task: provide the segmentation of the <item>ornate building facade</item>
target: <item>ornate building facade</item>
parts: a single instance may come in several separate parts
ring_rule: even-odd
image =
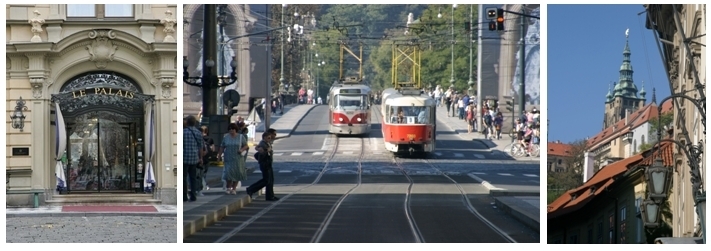
[[[66,203],[113,202],[176,204],[177,174],[177,111],[176,64],[177,60],[175,4],[118,4],[114,5],[94,4],[89,5],[57,4],[7,4],[6,9],[6,70],[7,138],[6,145],[7,205]]]
[[[685,145],[690,144],[695,147],[709,146],[705,140],[705,105],[700,110],[692,100],[705,104],[706,93],[705,57],[706,11],[706,4],[686,4],[682,5],[646,5],[648,17],[647,28],[651,29],[660,40],[665,41],[662,45],[662,58],[668,73],[670,89],[672,94],[683,94],[693,100],[679,98],[673,99],[673,106],[674,118],[673,122],[674,132],[673,139]],[[705,202],[706,160],[705,155],[692,149],[693,159],[689,158],[680,147],[675,147],[672,185],[669,199],[671,203],[673,218],[673,237],[692,237],[704,235],[700,226],[698,215],[695,211],[695,205],[694,198],[697,192],[702,193]],[[692,172],[689,160],[699,163],[700,170]],[[692,179],[700,180],[696,185],[703,184],[705,186],[697,187],[692,186]]]

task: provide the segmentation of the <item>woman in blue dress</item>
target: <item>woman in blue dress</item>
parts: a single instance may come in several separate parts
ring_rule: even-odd
[[[236,190],[240,183],[247,178],[244,156],[249,148],[247,140],[241,132],[239,127],[235,123],[231,123],[228,127],[229,133],[225,134],[223,138],[218,156],[224,152],[223,161],[226,172],[225,180],[227,181],[227,194],[236,194]]]

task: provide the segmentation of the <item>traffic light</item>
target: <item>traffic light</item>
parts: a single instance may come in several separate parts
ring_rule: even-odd
[[[508,100],[505,101],[506,105],[506,109],[509,111],[513,112],[514,110],[514,105],[515,107],[514,101],[514,97],[510,96],[505,96],[503,97]]]
[[[489,30],[491,31],[495,31],[497,29],[497,25],[495,21],[490,21],[489,24]]]
[[[497,8],[493,7],[488,7],[487,9],[486,7],[487,20],[492,20],[492,21],[496,19],[497,15]]]
[[[500,8],[498,9],[497,10],[497,15],[496,20],[497,26],[497,30],[502,31],[504,30],[504,10]]]

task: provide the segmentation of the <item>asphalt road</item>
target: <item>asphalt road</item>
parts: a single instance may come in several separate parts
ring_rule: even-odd
[[[320,106],[313,109],[295,130],[291,137],[279,140],[274,144],[275,152],[283,154],[275,156],[275,193],[282,199],[277,202],[269,202],[260,197],[246,207],[185,239],[184,242],[321,242],[344,243],[399,243],[418,242],[477,243],[506,242],[505,236],[519,242],[539,242],[539,234],[491,206],[493,200],[486,189],[468,174],[472,172],[487,173],[493,176],[501,176],[498,183],[514,185],[531,185],[529,174],[538,175],[538,166],[511,161],[503,161],[488,153],[482,143],[461,141],[438,125],[438,147],[456,149],[453,153],[470,154],[471,158],[432,154],[427,160],[395,157],[383,150],[379,123],[374,125],[374,131],[366,137],[336,137],[328,135],[327,106]],[[261,173],[251,173],[246,185],[258,179]],[[482,154],[486,158],[477,158],[472,154]],[[494,225],[498,232],[486,224]],[[512,174],[507,176],[498,173]]]

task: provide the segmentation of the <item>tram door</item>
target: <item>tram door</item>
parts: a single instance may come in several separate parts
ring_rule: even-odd
[[[71,122],[67,124],[67,165],[68,192],[127,192],[132,191],[135,179],[134,174],[136,170],[135,161],[136,143],[135,145],[137,123],[118,122],[111,119],[111,116],[100,116],[84,115],[76,118]]]

